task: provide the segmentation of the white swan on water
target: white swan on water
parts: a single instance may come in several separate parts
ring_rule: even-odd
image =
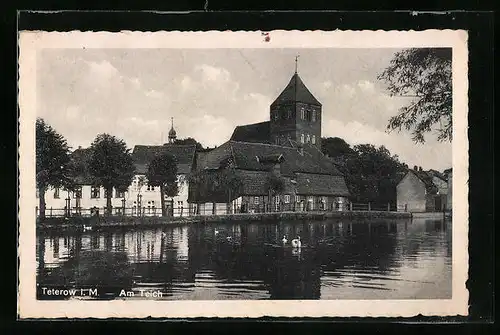
[[[300,237],[299,235],[298,237],[294,239],[291,241],[292,247],[297,248],[301,248],[301,244]]]
[[[287,236],[283,236],[282,242],[284,246],[288,241],[286,237]]]

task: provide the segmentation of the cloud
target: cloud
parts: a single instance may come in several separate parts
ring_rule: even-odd
[[[161,143],[170,129],[170,118],[173,117],[178,138],[194,137],[205,145],[220,145],[229,138],[236,126],[269,120],[269,107],[273,100],[285,86],[293,73],[293,54],[289,66],[283,62],[283,50],[245,50],[245,59],[235,50],[168,50],[168,58],[163,50],[45,50],[41,52],[37,78],[37,113],[66,137],[71,145],[88,145],[98,133],[107,132],[124,139],[128,145]],[[323,104],[323,135],[344,137],[351,144],[364,143],[384,144],[393,152],[424,167],[426,161],[439,167],[451,163],[450,146],[434,144],[431,139],[426,149],[411,142],[410,135],[404,132],[387,134],[385,130],[390,117],[396,115],[403,104],[409,104],[408,100],[389,97],[375,76],[390,60],[391,52],[376,50],[360,51],[328,50],[302,51],[301,76],[311,93]]]
[[[359,81],[358,81],[357,85],[362,91],[370,94],[375,93],[375,85],[371,82],[367,80],[361,80]]]
[[[112,64],[105,60],[101,60],[103,61],[96,62],[90,61],[86,63],[88,64],[90,71],[91,75],[99,77],[95,79],[104,78],[110,78],[117,75],[118,71]]]

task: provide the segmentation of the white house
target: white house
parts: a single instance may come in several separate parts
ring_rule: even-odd
[[[161,201],[159,187],[153,187],[148,184],[145,177],[149,164],[156,155],[168,153],[176,160],[178,172],[178,195],[173,198],[166,198],[166,207],[170,214],[176,216],[186,216],[194,212],[188,202],[188,177],[196,158],[196,145],[180,145],[172,143],[168,143],[163,145],[151,146],[138,145],[134,147],[132,154],[136,171],[134,179],[126,192],[113,191],[112,198],[113,214],[121,214],[124,209],[127,215],[161,216]],[[95,207],[103,214],[106,206],[105,190],[101,187],[93,187],[87,171],[83,168],[75,182],[80,186],[77,190],[70,192],[60,189],[50,189],[45,193],[46,209],[46,216],[63,216],[69,204],[70,211],[75,214],[90,215],[90,210]],[[84,167],[89,156],[89,149],[79,148],[72,153],[72,159],[78,160]]]
[[[196,149],[195,145],[181,145],[169,143],[164,145],[154,146],[147,146],[139,145],[135,146],[132,154],[136,170],[136,174],[125,196],[125,204],[127,208],[131,208],[136,212],[139,206],[143,215],[161,215],[161,200],[159,187],[154,187],[148,184],[145,176],[149,164],[155,156],[166,153],[171,155],[176,160],[178,173],[177,179],[178,185],[178,195],[172,198],[166,198],[166,206],[171,215],[178,216],[185,216],[193,213],[193,209],[188,202],[188,177],[191,172],[195,162],[196,156]]]

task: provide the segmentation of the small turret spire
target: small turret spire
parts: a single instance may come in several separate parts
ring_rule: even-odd
[[[295,72],[297,75],[298,71],[298,61],[299,55],[296,55],[295,58]]]
[[[169,143],[174,143],[176,140],[176,132],[174,128],[173,121],[173,117],[171,117],[171,128],[168,135]]]

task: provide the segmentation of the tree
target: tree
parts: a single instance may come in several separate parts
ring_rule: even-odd
[[[59,188],[70,184],[69,167],[70,160],[69,149],[67,142],[62,135],[58,134],[55,130],[42,119],[38,118],[36,121],[36,182],[39,193],[39,199],[40,219],[45,219],[45,196],[46,190],[50,187]]]
[[[342,138],[334,137],[329,137],[327,138],[322,138],[321,145],[321,151],[326,155],[330,157],[335,158],[342,156],[349,155],[353,153],[353,149]]]
[[[349,190],[355,201],[368,202],[376,202],[383,203],[394,202],[396,198],[396,187],[402,171],[405,171],[405,166],[399,162],[399,158],[395,155],[391,155],[389,151],[383,145],[377,148],[370,144],[354,145],[354,155],[349,156],[346,166],[346,180]]]
[[[271,206],[273,197],[283,193],[285,188],[285,183],[283,178],[273,173],[270,173],[267,178],[265,185],[265,187],[268,193],[268,200],[269,206]]]
[[[160,187],[162,216],[166,216],[165,195],[172,198],[178,194],[177,171],[177,164],[174,158],[166,152],[164,154],[156,156],[149,164],[146,176],[148,182],[151,186]]]
[[[130,185],[135,173],[135,169],[130,151],[126,146],[124,141],[108,134],[100,134],[95,139],[91,145],[91,152],[89,162],[89,172],[92,177],[94,186],[98,187],[102,186],[104,188],[106,197],[106,213],[111,215],[112,207],[111,200],[113,188],[118,189],[123,189]]]
[[[233,212],[232,211],[231,203],[233,199],[240,191],[243,185],[242,181],[240,177],[234,168],[229,167],[224,169],[219,170],[218,176],[219,180],[218,184],[221,190],[225,194],[227,201],[227,213]]]
[[[181,139],[176,139],[174,143],[176,144],[183,145],[195,145],[197,151],[201,151],[204,150],[203,145],[194,139],[195,138],[187,137],[189,138]]]
[[[411,103],[401,108],[398,115],[390,118],[387,128],[391,131],[405,129],[412,132],[413,140],[420,143],[425,143],[424,134],[436,128],[439,141],[451,141],[452,137],[452,53],[451,48],[418,48],[397,52],[386,69],[378,75],[378,79],[386,82],[391,96],[412,97]]]

